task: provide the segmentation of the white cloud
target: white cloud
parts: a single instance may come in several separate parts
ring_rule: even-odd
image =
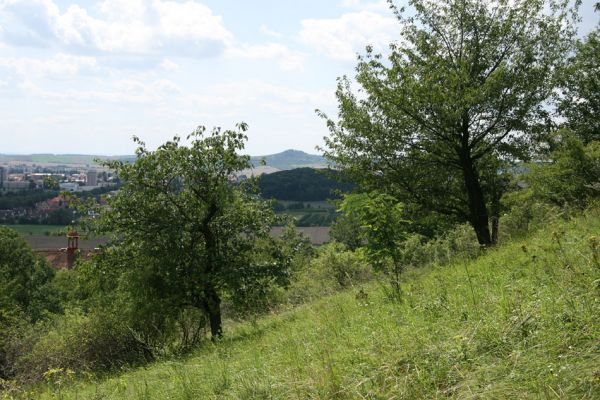
[[[170,96],[182,96],[182,91],[177,85],[170,81],[163,79],[156,80],[148,82],[140,80],[130,79],[126,79],[115,82],[109,90],[91,90],[71,89],[59,91],[50,91],[42,88],[31,81],[27,80],[19,84],[19,88],[28,95],[50,100],[65,101],[101,101],[123,103],[143,103],[148,104],[163,103],[167,101]]]
[[[47,45],[51,42],[70,48],[91,51],[140,54],[150,54],[158,52],[198,56],[209,56],[221,53],[233,40],[233,35],[225,27],[221,17],[213,14],[211,9],[200,3],[192,1],[179,2],[164,0],[105,0],[99,5],[100,18],[92,17],[87,10],[78,5],[72,5],[63,13],[52,0],[5,0],[0,5],[0,22],[4,31],[2,35],[8,43],[20,45]]]
[[[345,61],[354,60],[358,52],[364,52],[365,46],[372,45],[377,51],[383,51],[388,48],[389,44],[398,38],[400,28],[398,22],[391,14],[387,16],[370,11],[359,11],[345,14],[336,19],[307,19],[302,21],[302,28],[299,36],[301,42],[334,59]]]
[[[262,24],[259,29],[262,34],[272,37],[277,38],[281,38],[282,36],[282,34],[269,28],[267,25],[263,24]]]
[[[303,54],[291,50],[283,44],[270,43],[254,45],[236,43],[234,36],[225,26],[221,17],[213,14],[210,8],[196,1],[146,0],[105,0],[97,6],[98,16],[94,16],[86,9],[79,5],[72,5],[62,12],[52,0],[0,0],[0,37],[13,46],[56,46],[67,52],[111,56],[105,62],[118,61],[118,57],[133,64],[132,57],[147,60],[141,64],[156,66],[156,58],[166,58],[159,66],[170,71],[177,67],[168,57],[186,57],[200,58],[224,54],[239,58],[273,60],[284,70],[297,70],[302,68],[304,60]],[[264,24],[260,31],[271,36],[280,36],[277,32],[271,31]]]
[[[52,57],[44,60],[26,57],[14,58],[6,57],[0,58],[0,68],[4,68],[12,70],[20,76],[29,77],[40,77],[51,76],[56,77],[73,76],[84,70],[92,71],[98,68],[97,62],[94,57],[84,56],[76,56],[60,53]]]
[[[251,59],[267,59],[276,60],[281,68],[286,71],[303,69],[304,55],[298,52],[290,50],[287,46],[275,43],[269,43],[262,45],[246,45],[230,48],[227,52],[228,56],[233,57]]]
[[[163,69],[169,71],[175,71],[179,69],[179,65],[170,60],[166,58],[160,63],[159,67]]]

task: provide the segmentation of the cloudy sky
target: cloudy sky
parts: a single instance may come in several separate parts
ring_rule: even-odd
[[[53,0],[0,0],[0,153],[64,153],[129,154],[133,152],[132,135],[141,136],[152,148],[177,134],[186,135],[198,125],[230,127],[242,120],[250,125],[248,152],[256,155],[268,154],[292,148],[313,152],[327,132],[324,123],[313,112],[318,108],[335,115],[335,77],[353,73],[356,56],[368,43],[384,50],[397,34],[399,27],[384,1],[374,0]],[[599,14],[593,12],[593,0],[584,0],[582,33],[590,30],[597,22]]]

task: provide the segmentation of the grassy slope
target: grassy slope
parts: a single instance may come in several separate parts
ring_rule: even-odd
[[[585,399],[600,398],[600,290],[596,281],[600,276],[600,266],[593,263],[589,237],[600,232],[600,216],[596,213],[576,221],[551,227],[526,241],[507,245],[474,261],[407,273],[404,304],[389,303],[375,285],[367,287],[368,301],[359,301],[351,291],[317,301],[284,313],[260,319],[256,325],[244,324],[228,327],[227,339],[217,345],[207,345],[186,359],[158,363],[130,371],[101,382],[80,382],[66,390],[46,390],[41,398],[164,399],[195,399],[199,398],[230,399],[330,399],[447,398],[572,398]]]

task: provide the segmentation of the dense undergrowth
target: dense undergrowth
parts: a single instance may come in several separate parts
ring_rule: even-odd
[[[226,338],[215,344],[206,344],[187,357],[172,359],[116,373],[110,377],[73,378],[70,372],[58,369],[47,371],[45,384],[25,390],[15,388],[4,393],[7,398],[78,399],[199,399],[310,399],[531,398],[568,398],[591,399],[600,397],[600,249],[597,236],[600,231],[600,213],[597,209],[575,219],[554,221],[527,239],[513,241],[474,260],[456,260],[450,265],[408,270],[404,277],[403,302],[390,301],[376,283],[326,297],[279,314],[260,318],[251,323],[229,323]]]

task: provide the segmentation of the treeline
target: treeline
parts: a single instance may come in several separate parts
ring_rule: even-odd
[[[342,175],[339,171],[331,170],[319,170],[311,168],[298,168],[293,170],[280,171],[270,174],[261,175],[259,182],[259,187],[261,195],[268,199],[273,199],[299,202],[316,201],[323,201],[331,199],[339,198],[340,194],[352,191],[354,184],[342,181]]]
[[[59,195],[59,191],[55,190],[33,189],[35,190],[18,191],[14,192],[10,191],[4,192],[0,192],[0,210],[10,210],[18,208],[32,208],[38,203],[51,199]]]

